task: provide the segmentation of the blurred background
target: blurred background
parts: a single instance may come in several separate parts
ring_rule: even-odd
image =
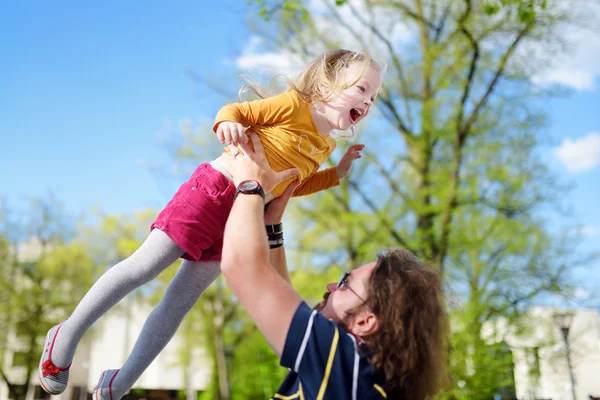
[[[442,270],[451,322],[449,367],[452,380],[442,399],[589,399],[600,395],[600,304],[599,300],[600,264],[600,4],[595,0],[331,0],[118,1],[97,2],[3,2],[0,17],[0,399],[48,399],[40,389],[36,370],[46,330],[66,317],[101,273],[132,253],[146,237],[151,221],[200,162],[213,160],[223,149],[210,131],[217,110],[236,99],[245,75],[268,87],[276,73],[293,77],[310,59],[327,49],[341,47],[367,51],[388,69],[374,115],[361,125],[355,138],[339,139],[332,166],[351,143],[367,144],[362,158],[338,188],[291,201],[285,218],[288,261],[295,287],[310,304],[317,304],[327,284],[344,272],[374,259],[377,252],[394,245],[407,248]],[[286,372],[221,280],[211,287],[184,322],[177,335],[125,398],[133,399],[271,399]],[[127,297],[86,334],[73,365],[69,387],[61,399],[88,399],[101,371],[122,365],[146,318],[177,270],[176,264],[151,283]]]

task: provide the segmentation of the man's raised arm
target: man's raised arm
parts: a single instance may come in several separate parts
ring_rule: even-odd
[[[287,281],[274,269],[270,262],[268,241],[265,234],[264,199],[260,194],[247,194],[243,191],[236,196],[225,230],[221,268],[226,281],[244,308],[248,313],[278,356],[282,353],[290,323],[297,308],[302,300]],[[253,143],[254,151],[247,145],[243,146],[244,154],[238,155],[233,163],[232,174],[235,183],[239,189],[241,181],[252,180],[261,185],[264,192],[269,192],[280,182],[297,174],[297,170],[288,170],[274,173],[267,161],[260,141],[255,133],[251,133],[250,137]],[[283,250],[272,255],[285,259]],[[253,188],[253,183],[245,186]],[[281,258],[273,260],[281,262]]]

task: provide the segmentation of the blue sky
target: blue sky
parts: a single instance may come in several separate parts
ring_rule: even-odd
[[[52,191],[66,203],[67,209],[79,213],[98,203],[105,212],[128,212],[148,206],[160,207],[168,199],[158,190],[155,180],[141,161],[165,156],[157,137],[168,121],[178,121],[191,116],[214,115],[218,109],[215,95],[199,93],[196,85],[185,73],[191,65],[200,75],[223,68],[223,62],[237,53],[247,34],[244,18],[249,9],[241,2],[226,2],[218,6],[196,1],[166,3],[161,1],[133,2],[108,1],[100,3],[71,3],[66,8],[47,2],[10,2],[4,5],[0,25],[0,47],[4,53],[1,65],[0,111],[2,115],[0,156],[2,160],[0,183],[2,195],[14,201]]]
[[[0,69],[0,195],[13,204],[51,192],[64,202],[68,212],[82,215],[97,205],[106,213],[129,213],[147,207],[161,208],[169,198],[147,166],[153,160],[166,158],[158,138],[166,126],[191,117],[211,120],[222,104],[221,98],[210,90],[200,90],[185,72],[191,67],[201,75],[230,69],[258,56],[251,53],[252,37],[245,20],[249,11],[245,1],[228,0],[224,2],[165,1],[126,2],[111,0],[102,2],[70,2],[68,7],[49,2],[6,2],[0,17],[0,47],[3,57]],[[582,224],[586,250],[600,250],[600,93],[600,36],[573,30],[566,33],[578,43],[573,54],[539,80],[545,84],[559,83],[573,90],[569,96],[544,103],[553,123],[546,132],[556,143],[554,148],[543,149],[552,169],[560,179],[575,184],[567,199],[573,210],[575,220]]]

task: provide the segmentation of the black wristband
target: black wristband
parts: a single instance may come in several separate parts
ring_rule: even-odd
[[[271,234],[267,234],[268,238],[270,241],[275,240],[283,239],[283,232],[278,232],[280,233]]]
[[[272,239],[270,236],[268,242],[271,249],[279,247],[283,245],[284,241],[282,234],[280,235],[282,236],[276,239]]]
[[[266,225],[265,228],[266,228],[267,234],[271,234],[280,233],[283,231],[282,223],[278,223],[280,224],[268,225]]]

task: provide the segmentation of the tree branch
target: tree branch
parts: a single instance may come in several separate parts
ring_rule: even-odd
[[[531,300],[542,293],[553,289],[559,284],[561,274],[567,269],[567,265],[562,265],[555,274],[549,278],[547,282],[533,289],[527,293],[519,295],[516,297],[511,299],[509,293],[502,294],[505,300],[502,307],[490,307],[487,313],[486,320],[487,320],[497,315],[502,315],[512,308],[519,306],[522,303]],[[495,292],[489,294],[487,302],[491,302],[491,298],[499,293]]]
[[[517,36],[511,44],[502,58],[499,66],[485,93],[477,103],[469,117],[460,130],[461,135],[467,135],[471,127],[478,115],[482,107],[484,106],[495,87],[498,81],[503,74],[509,59],[518,44],[534,25],[534,21],[532,20],[522,29],[519,32]]]
[[[436,31],[440,28],[430,21],[423,16],[412,10],[405,4],[401,1],[375,1],[374,4],[384,7],[395,7],[403,11],[407,15],[412,18],[426,25],[431,29]]]
[[[9,393],[13,393],[13,392],[15,389],[15,384],[14,384],[10,381],[3,368],[0,367],[0,375],[4,381],[7,386]]]
[[[363,25],[367,26],[372,33],[380,40],[382,41],[388,51],[388,52],[393,64],[397,71],[400,84],[400,88],[404,102],[406,117],[410,122],[412,113],[409,100],[413,97],[410,92],[405,76],[404,71],[403,64],[398,54],[394,49],[390,40],[383,35],[380,30],[375,27],[373,23],[368,23],[349,2],[350,9],[354,17],[358,19]],[[400,129],[407,134],[412,135],[412,128],[406,125],[397,112],[394,109],[395,117],[397,118]],[[390,102],[387,104],[393,108],[393,104]]]
[[[472,83],[477,68],[477,64],[480,55],[478,43],[475,40],[470,32],[465,25],[466,21],[471,13],[472,7],[471,0],[465,0],[467,7],[465,12],[459,21],[460,30],[467,38],[473,49],[473,53],[466,82],[459,106],[459,111],[457,117],[457,131],[462,133],[461,126],[463,121],[465,105],[469,96]]]
[[[381,224],[392,236],[398,244],[411,251],[415,252],[415,250],[410,248],[408,244],[395,230],[388,222],[380,213],[376,205],[367,197],[356,183],[349,178],[348,178],[348,184],[358,193],[361,198],[373,212],[378,219]]]
[[[449,3],[446,7],[438,24],[437,23],[436,33],[433,39],[434,43],[438,43],[444,30],[446,22],[450,14],[451,10],[451,3]],[[433,1],[432,4],[434,3]]]
[[[471,62],[467,79],[459,107],[459,112],[457,118],[457,129],[453,146],[453,162],[450,183],[450,192],[446,209],[442,218],[442,232],[439,239],[438,246],[439,252],[437,256],[439,265],[443,265],[448,249],[448,244],[452,226],[452,221],[454,213],[458,206],[458,191],[460,184],[460,169],[462,165],[462,153],[466,138],[465,132],[461,130],[460,126],[462,122],[465,104],[468,98],[477,66],[477,62],[479,58],[479,48],[477,43],[465,25],[471,13],[472,9],[471,0],[465,0],[466,6],[466,10],[459,20],[459,24],[463,33],[469,40],[473,48],[473,55]]]
[[[381,174],[385,179],[394,193],[400,196],[410,207],[415,208],[416,206],[412,200],[408,196],[405,192],[401,190],[397,184],[395,179],[391,175],[381,164],[376,157],[369,153],[365,153],[365,158],[373,164],[378,169]]]

